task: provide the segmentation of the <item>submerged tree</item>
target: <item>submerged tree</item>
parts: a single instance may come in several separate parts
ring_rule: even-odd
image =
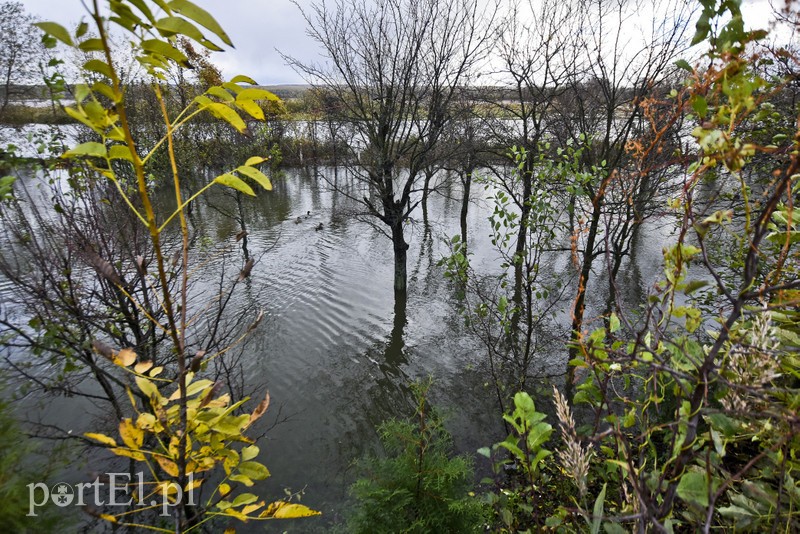
[[[465,84],[474,66],[484,53],[489,35],[487,28],[492,12],[485,13],[475,0],[392,0],[377,2],[369,0],[338,0],[332,7],[326,3],[313,4],[304,14],[309,33],[322,47],[329,63],[324,65],[305,64],[288,57],[289,62],[315,86],[324,87],[329,98],[336,99],[335,107],[341,114],[338,119],[351,123],[357,134],[349,148],[353,171],[363,184],[363,197],[356,199],[364,206],[367,215],[377,218],[387,230],[393,245],[395,292],[404,294],[407,289],[407,244],[404,226],[420,200],[414,194],[418,192],[420,173],[432,162],[435,148],[450,117],[447,112],[460,87]]]
[[[39,34],[33,25],[35,18],[25,12],[23,4],[16,2],[3,2],[0,6],[0,85],[2,89],[2,98],[0,105],[0,118],[2,118],[13,95],[19,92],[18,85],[34,83],[44,62],[45,55]]]
[[[638,159],[631,154],[629,141],[647,136],[649,125],[646,104],[649,98],[659,99],[668,93],[677,79],[675,62],[688,47],[688,28],[694,9],[684,0],[656,0],[645,4],[652,14],[639,19],[634,14],[643,6],[635,2],[584,0],[579,3],[580,21],[593,20],[593,24],[585,24],[577,42],[578,62],[575,72],[567,81],[568,89],[558,97],[551,132],[560,143],[570,140],[582,149],[582,175],[565,192],[570,198],[573,225],[571,246],[578,279],[572,310],[573,339],[579,338],[583,328],[587,292],[598,258],[611,257],[612,265],[609,271],[611,289],[623,258],[630,253],[630,241],[635,231],[663,198],[664,181],[669,175],[662,160],[673,153],[665,143],[657,149],[638,152]],[[657,136],[650,136],[649,143],[662,143],[669,138],[663,131]]]
[[[691,135],[696,152],[672,176],[680,185],[663,205],[675,221],[675,237],[663,248],[663,263],[647,295],[635,308],[607,314],[603,325],[573,342],[576,385],[573,406],[556,390],[555,403],[563,440],[557,451],[557,474],[570,476],[572,488],[558,484],[554,491],[571,504],[538,511],[533,523],[557,529],[617,532],[734,531],[796,531],[800,526],[800,464],[797,459],[800,445],[798,350],[800,346],[800,252],[795,211],[800,175],[800,109],[776,113],[775,102],[790,79],[779,76],[763,77],[764,62],[755,45],[767,32],[746,30],[738,3],[703,0],[695,40],[710,46],[701,63],[679,62],[688,75],[684,85],[660,109],[653,103],[648,114],[654,132],[672,122],[675,108],[694,125]],[[517,503],[533,504],[548,496],[543,485],[528,494],[507,484],[504,495],[516,524],[530,520],[530,509]],[[780,55],[795,68],[800,58],[785,50]],[[527,439],[541,445],[535,431]],[[788,6],[785,12],[796,16],[796,7]],[[540,422],[546,415],[536,412],[533,419]]]
[[[81,66],[86,82],[75,86],[75,101],[64,111],[83,126],[90,140],[80,142],[61,155],[68,169],[62,192],[56,175],[43,198],[21,194],[4,206],[2,213],[12,251],[3,251],[1,265],[21,305],[19,310],[3,310],[8,344],[31,349],[30,360],[43,359],[66,377],[64,381],[29,370],[18,354],[8,354],[8,363],[47,391],[50,383],[67,384],[60,392],[110,401],[117,433],[86,432],[74,438],[107,448],[110,453],[130,459],[130,470],[149,474],[145,487],[133,492],[135,502],[122,512],[89,511],[116,525],[164,531],[151,515],[152,525],[135,519],[152,512],[151,499],[158,499],[171,517],[174,532],[189,532],[212,520],[289,518],[317,514],[304,506],[282,500],[269,504],[233,485],[251,486],[270,474],[258,460],[259,449],[245,432],[267,411],[269,395],[250,412],[243,412],[244,399],[233,402],[234,391],[222,392],[231,382],[213,372],[259,323],[264,313],[253,309],[247,321],[226,322],[231,294],[248,279],[256,261],[251,257],[238,263],[235,274],[223,269],[218,294],[209,299],[191,284],[209,256],[196,248],[188,213],[192,201],[217,184],[254,197],[250,182],[270,191],[272,182],[257,168],[269,158],[259,155],[197,187],[186,191],[188,169],[179,162],[176,134],[196,118],[209,114],[243,133],[247,127],[241,113],[260,120],[265,116],[257,101],[277,99],[270,93],[252,86],[256,83],[244,75],[208,88],[188,100],[185,108],[174,110],[167,104],[165,80],[170,69],[190,65],[185,38],[209,50],[221,49],[212,41],[232,42],[210,14],[187,0],[160,2],[110,0],[103,10],[97,0],[88,8],[94,34],[84,22],[73,32],[54,22],[37,23],[53,44],[56,39],[71,49],[98,53]],[[111,28],[124,32],[148,78],[164,132],[159,139],[139,135],[130,112],[131,94],[125,92],[109,40]],[[163,154],[167,165],[157,170],[147,166],[157,154]],[[213,485],[202,500],[180,497]],[[161,195],[171,195],[172,205],[157,205]],[[27,269],[28,257],[42,263],[41,268]],[[52,212],[44,209],[52,191]],[[83,375],[77,381],[67,378],[77,373]]]

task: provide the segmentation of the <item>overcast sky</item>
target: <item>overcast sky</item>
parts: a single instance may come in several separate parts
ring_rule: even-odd
[[[303,83],[303,79],[285,64],[275,48],[302,60],[319,60],[320,49],[306,34],[306,26],[298,8],[289,0],[192,0],[213,15],[231,37],[236,48],[213,56],[213,61],[222,68],[224,77],[229,78],[238,74],[247,74],[263,85]],[[70,26],[78,22],[85,11],[80,0],[21,0],[27,11],[37,17]],[[753,27],[765,27],[771,10],[767,0],[746,0],[746,18]],[[307,5],[312,0],[299,0],[300,4]]]
[[[306,36],[305,23],[297,7],[288,0],[192,0],[211,13],[232,39],[235,49],[213,55],[213,61],[222,68],[225,77],[229,78],[238,74],[247,74],[261,84],[280,84],[303,83],[302,78],[285,65],[276,48],[301,59],[319,59],[319,52],[315,43]],[[21,0],[27,11],[43,20],[58,22],[65,25],[78,22],[85,10],[79,0]],[[301,1],[308,4],[308,0]]]

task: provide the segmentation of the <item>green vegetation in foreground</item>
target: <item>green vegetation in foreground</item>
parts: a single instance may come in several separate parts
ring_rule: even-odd
[[[412,385],[415,403],[415,414],[407,420],[392,419],[381,424],[378,429],[384,451],[383,455],[364,458],[356,466],[360,477],[349,490],[357,503],[347,523],[349,532],[361,534],[387,534],[401,532],[422,534],[435,532],[445,534],[469,533],[482,531],[488,508],[470,491],[473,479],[472,460],[466,455],[452,457],[450,436],[427,397],[431,382]]]
[[[26,436],[13,416],[8,404],[0,399],[0,476],[0,524],[5,532],[41,534],[66,531],[75,519],[71,511],[51,506],[38,510],[36,518],[26,517],[29,512],[29,484],[47,481],[49,471],[54,470],[57,463],[52,451],[48,451],[48,466],[44,468],[36,465],[42,461],[35,453],[36,442]]]

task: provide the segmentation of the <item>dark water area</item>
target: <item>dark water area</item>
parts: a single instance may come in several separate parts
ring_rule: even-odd
[[[259,437],[260,461],[268,467],[272,476],[250,490],[269,502],[285,497],[285,492],[304,491],[301,502],[324,513],[321,517],[293,521],[253,522],[236,527],[240,532],[321,532],[343,519],[349,485],[354,479],[353,461],[380,448],[376,428],[384,420],[412,414],[410,383],[433,378],[430,399],[444,417],[457,453],[470,453],[504,438],[501,416],[487,369],[486,352],[459,315],[455,289],[436,263],[449,251],[445,239],[460,232],[460,185],[444,186],[429,198],[427,227],[418,208],[407,228],[409,287],[406,309],[394,302],[391,243],[381,230],[359,215],[359,205],[347,196],[361,198],[358,183],[344,170],[325,169],[286,169],[273,178],[274,189],[238,203],[230,191],[218,187],[196,203],[190,216],[197,254],[212,257],[197,272],[196,298],[213,297],[218,273],[242,263],[246,251],[232,238],[242,229],[231,215],[240,216],[247,226],[246,255],[257,259],[251,275],[236,292],[232,319],[246,325],[253,321],[252,309],[263,309],[265,318],[239,352],[245,392],[253,394],[252,407],[267,390],[272,398],[268,412],[248,433]],[[620,276],[624,299],[634,303],[649,289],[644,281],[652,280],[673,224],[665,220],[650,224],[637,244],[635,259],[627,263]],[[497,275],[499,259],[491,244],[488,218],[492,208],[482,187],[474,186],[468,222],[472,265],[478,275]],[[550,413],[548,393],[552,383],[562,385],[567,355],[563,345],[569,326],[568,302],[554,313],[554,345],[562,349],[537,356],[533,372],[556,377],[534,381],[531,387],[544,395],[537,407]],[[45,419],[86,431],[95,430],[105,414],[86,400],[62,399],[48,406]],[[70,482],[87,479],[85,458],[74,463],[63,479]],[[568,254],[551,259],[549,268],[565,273],[571,269]],[[228,243],[228,255],[206,254],[220,243]],[[600,289],[608,286],[602,268],[598,268],[595,283]],[[603,293],[588,302],[589,309],[603,309]],[[475,471],[486,473],[488,461],[478,456]],[[334,192],[331,182],[346,193]],[[158,200],[169,206],[169,197]]]
[[[269,525],[281,530],[304,532],[340,518],[348,484],[353,481],[352,461],[378,446],[376,427],[387,418],[411,415],[410,383],[433,377],[432,401],[444,414],[457,451],[471,453],[499,437],[502,429],[491,389],[486,385],[480,346],[471,338],[456,310],[455,292],[436,263],[448,251],[443,239],[459,232],[457,190],[452,197],[437,195],[430,198],[428,231],[417,218],[409,227],[409,293],[405,316],[395,308],[391,243],[379,230],[357,217],[358,205],[330,189],[326,180],[312,172],[288,172],[274,182],[274,191],[247,203],[246,210],[261,213],[250,218],[248,249],[256,256],[268,249],[255,266],[250,284],[263,286],[265,322],[255,331],[243,358],[247,384],[268,387],[272,401],[271,414],[281,420],[260,442],[263,458],[273,476],[256,489],[266,498],[283,495],[283,489],[306,490],[302,502],[324,512],[321,518]],[[468,223],[483,243],[476,239],[476,264],[491,265],[486,207],[477,204]],[[339,188],[348,188],[348,176],[339,170]],[[223,222],[204,217],[205,224],[219,228]],[[328,179],[333,182],[332,170],[323,170]]]

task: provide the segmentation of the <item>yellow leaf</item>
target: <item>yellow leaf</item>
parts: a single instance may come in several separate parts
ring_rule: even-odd
[[[232,508],[226,508],[228,509],[224,510],[224,514],[226,514],[236,518],[244,522],[248,520],[247,516],[246,516],[240,512]]]
[[[117,445],[116,441],[112,438],[103,434],[95,433],[85,433],[84,436],[109,446],[116,447]]]
[[[253,480],[247,476],[242,474],[237,474],[229,477],[231,481],[236,482],[242,483],[245,487],[252,487],[254,484]]]
[[[143,377],[137,376],[135,379],[135,381],[140,390],[149,398],[152,399],[154,398],[160,401],[162,398],[156,386],[150,381]]]
[[[241,166],[236,169],[236,171],[245,176],[255,181],[265,189],[269,191],[272,190],[272,185],[268,177],[256,168],[248,166]]]
[[[235,528],[231,527],[228,527],[224,532],[224,534],[235,534]]]
[[[158,376],[164,369],[164,367],[162,366],[157,366],[159,367],[155,367],[148,373],[150,377],[154,377]]]
[[[193,383],[186,388],[186,396],[189,397],[196,395],[201,392],[205,390],[214,386],[214,382],[210,380],[204,379]]]
[[[224,497],[224,496],[228,495],[231,491],[231,487],[230,485],[226,483],[221,483],[223,484],[220,484],[218,489],[219,489],[220,496]]]
[[[225,104],[221,103],[212,102],[205,107],[216,117],[226,121],[227,122],[241,133],[246,132],[246,124],[236,111]]]
[[[149,370],[149,369],[153,367],[153,362],[151,361],[145,361],[137,363],[134,367],[134,371],[139,374],[142,374]]]
[[[162,481],[157,483],[153,493],[158,493],[162,495],[171,495],[177,493],[178,487],[174,482],[170,481]]]
[[[231,400],[230,395],[227,393],[210,401],[206,405],[207,408],[224,407],[229,404]]]
[[[117,519],[115,516],[107,514],[101,514],[98,516],[102,519],[103,519],[112,523],[117,523]]]
[[[268,157],[253,156],[253,157],[248,158],[246,162],[245,163],[246,166],[252,166],[257,165],[266,161],[270,158],[266,158]]]
[[[179,474],[179,470],[177,464],[170,460],[162,456],[155,456],[156,460],[164,471],[169,475],[176,478]]]
[[[255,494],[249,493],[244,493],[237,496],[232,503],[232,506],[235,507],[248,505],[257,502],[258,498]]]
[[[131,458],[138,461],[144,461],[145,457],[141,452],[137,451],[132,451],[127,449],[121,448],[112,448],[110,451],[117,455]]]
[[[131,449],[139,450],[143,442],[144,433],[141,429],[136,427],[130,418],[121,419],[119,426],[119,432],[125,445]]]
[[[237,100],[235,104],[236,106],[247,113],[256,120],[263,121],[265,117],[264,113],[260,106],[251,100]]]
[[[255,196],[255,194],[251,187],[239,178],[231,174],[227,173],[214,178],[214,182],[234,189],[250,196]]]
[[[245,88],[236,96],[237,103],[246,100],[261,100],[280,101],[280,99],[274,94],[267,90],[256,88]]]
[[[127,367],[134,363],[136,360],[136,354],[131,348],[126,348],[119,351],[114,361],[115,364]]]
[[[201,486],[205,479],[203,478],[193,478],[191,482],[187,483],[184,489],[185,492],[189,492]],[[187,464],[187,472],[189,466]]]
[[[139,415],[137,419],[136,426],[141,429],[146,430],[150,430],[155,428],[157,421],[154,415],[149,413],[144,413]]]
[[[286,519],[306,517],[320,515],[321,512],[313,510],[301,504],[294,504],[286,503],[277,509],[274,514],[273,517],[281,519]]]
[[[245,75],[238,75],[231,79],[230,83],[236,84],[239,83],[246,83],[252,85],[257,85],[256,81],[253,79]]]
[[[253,512],[265,506],[265,501],[260,501],[260,502],[248,505],[243,508],[242,511],[243,514],[248,515]]]

